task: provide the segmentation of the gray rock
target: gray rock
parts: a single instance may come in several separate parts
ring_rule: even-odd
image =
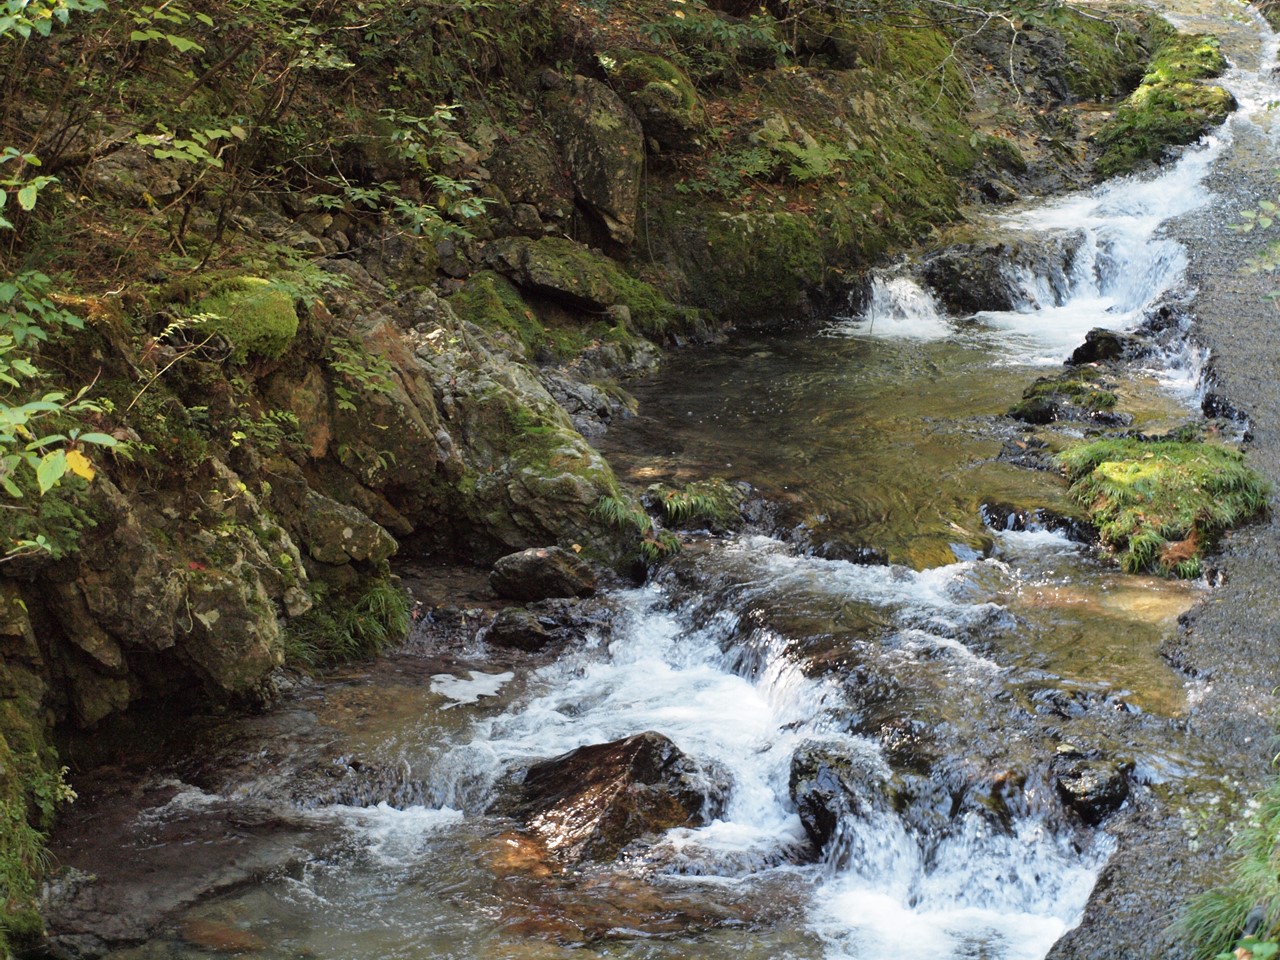
[[[608,86],[587,77],[575,76],[570,88],[550,91],[546,98],[548,121],[569,167],[578,199],[598,220],[611,240],[625,246],[634,241],[644,152],[644,140],[640,121]]]
[[[557,546],[529,549],[503,557],[496,562],[490,578],[491,586],[500,596],[523,601],[536,601],[549,598],[593,595],[596,588],[596,576],[590,566],[575,554]]]
[[[352,561],[378,563],[391,557],[399,547],[396,540],[383,528],[354,507],[345,505],[314,491],[307,491],[302,520],[302,539],[312,559],[326,564],[341,565]]]

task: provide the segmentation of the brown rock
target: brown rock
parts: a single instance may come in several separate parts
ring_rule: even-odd
[[[590,566],[575,554],[556,546],[529,549],[502,557],[495,564],[490,579],[491,586],[500,596],[528,602],[560,597],[580,597],[593,595],[596,588],[596,576]]]

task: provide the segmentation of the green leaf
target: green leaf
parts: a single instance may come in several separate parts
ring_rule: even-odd
[[[1276,204],[1268,200],[1259,201],[1259,207],[1266,212],[1273,213],[1279,209]]]
[[[1265,229],[1271,227],[1274,221],[1271,217],[1261,216],[1257,222],[1259,226]]]
[[[206,26],[213,27],[214,23],[213,19],[206,14],[197,12],[194,17]]]
[[[17,198],[20,208],[25,211],[31,211],[35,207],[39,191],[38,186],[33,183],[29,183],[18,191]]]
[[[77,439],[81,442],[95,444],[108,447],[116,446],[118,442],[116,438],[106,434],[98,433],[88,433],[80,435]]]
[[[184,37],[170,34],[165,36],[166,41],[181,53],[186,53],[194,50],[201,53],[205,52],[204,48],[199,44]]]
[[[20,499],[24,496],[22,492],[7,474],[0,475],[0,486],[12,497],[16,499]]]
[[[42,495],[54,487],[61,480],[68,470],[65,451],[58,450],[47,454],[42,457],[36,469],[37,482]]]

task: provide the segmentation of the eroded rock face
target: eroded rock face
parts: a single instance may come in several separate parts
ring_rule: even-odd
[[[522,601],[536,601],[551,598],[591,596],[595,591],[598,579],[589,564],[572,552],[556,546],[533,548],[500,558],[495,564],[490,580],[494,590],[501,596]]]
[[[632,840],[680,826],[700,826],[715,816],[724,799],[719,790],[710,790],[706,771],[664,736],[651,731],[615,742],[586,746],[528,769],[517,811],[550,852],[561,859],[610,861]]]
[[[1072,268],[1083,238],[1078,233],[1060,233],[1052,235],[953,245],[931,254],[921,265],[921,274],[950,313],[959,316],[968,316],[983,311],[1033,310],[1063,303],[1070,293]]]
[[[610,240],[626,247],[634,240],[644,154],[642,126],[632,112],[610,88],[599,82],[583,76],[575,76],[570,84],[548,93],[546,111],[552,131],[568,164],[579,201],[599,222]]]

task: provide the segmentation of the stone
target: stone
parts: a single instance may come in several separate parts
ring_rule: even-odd
[[[532,767],[526,773],[517,812],[552,855],[569,860],[612,861],[626,845],[641,837],[677,827],[702,825],[718,814],[723,802],[723,790],[714,784],[703,767],[679,750],[669,738],[652,731],[609,743],[585,746]]]
[[[1071,752],[1065,752],[1056,757],[1053,766],[1054,783],[1065,804],[1077,813],[1086,824],[1095,825],[1120,808],[1129,795],[1128,770],[1132,765],[1103,759],[1093,759]]]
[[[574,308],[595,312],[603,312],[618,302],[621,296],[617,284],[618,269],[582,245],[563,238],[546,238],[537,240],[521,237],[499,239],[486,249],[485,260],[487,264],[522,288],[549,297]]]
[[[790,791],[802,824],[815,847],[824,852],[836,841],[841,823],[852,818],[863,818],[873,812],[884,810],[888,803],[887,780],[876,759],[870,756],[855,756],[839,754],[828,746],[817,744],[808,744],[801,747],[793,756],[789,781]]]
[[[1104,328],[1096,328],[1088,332],[1085,343],[1075,349],[1067,362],[1071,365],[1080,365],[1118,360],[1132,360],[1144,352],[1143,342],[1140,338],[1115,332]]]
[[[529,205],[544,220],[561,220],[573,212],[574,188],[554,147],[543,138],[534,134],[495,144],[493,155],[488,163],[493,179],[493,184],[499,188],[511,203],[514,217],[518,206]]]
[[[181,192],[180,176],[182,164],[178,160],[157,161],[141,145],[127,143],[121,147],[98,158],[88,165],[85,172],[87,183],[113,197],[131,203],[140,208],[170,200]]]
[[[314,491],[308,491],[304,502],[301,523],[301,539],[312,559],[322,563],[340,565],[354,561],[359,562],[378,563],[391,557],[398,549],[398,543],[385,529],[354,507],[342,504]]]
[[[613,53],[615,64],[612,72],[624,98],[641,123],[645,136],[658,145],[658,149],[675,152],[692,152],[702,149],[703,111],[694,86],[687,74],[669,61],[655,55],[632,50],[623,50]]]
[[[548,91],[545,101],[547,118],[554,136],[568,165],[578,200],[599,223],[610,240],[622,246],[630,245],[634,241],[644,156],[644,137],[640,122],[616,93],[599,81],[578,75],[566,89]]]
[[[931,253],[921,264],[921,274],[948,312],[956,316],[969,316],[982,311],[1034,310],[1063,303],[1070,293],[1072,268],[1083,238],[1078,232],[1060,232],[1041,237],[1011,238],[997,241],[953,245]],[[1045,282],[1032,285],[1025,282],[1028,277],[1044,278]],[[1039,302],[1047,296],[1048,303]]]
[[[594,594],[596,587],[596,576],[590,565],[572,552],[556,546],[529,549],[500,558],[495,564],[490,579],[491,586],[500,596],[525,602],[562,597],[582,597]]]
[[[535,652],[544,648],[553,640],[542,618],[530,610],[517,607],[512,607],[501,610],[484,635],[486,642],[496,646]]]

